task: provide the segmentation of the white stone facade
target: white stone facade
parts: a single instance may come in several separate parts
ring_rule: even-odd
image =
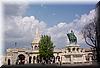
[[[57,60],[59,59],[55,59],[55,63],[57,63],[61,62],[63,64],[70,64],[85,63],[91,63],[92,61],[92,52],[90,51],[86,52],[86,49],[80,48],[80,47],[76,45],[75,47],[75,45],[73,46],[67,45],[67,47],[60,49],[54,49],[54,55],[55,57],[59,56],[60,57],[60,61]],[[25,64],[29,64],[29,57],[33,57],[31,59],[31,64],[35,64],[34,63],[36,64],[37,62],[36,58],[33,63],[33,58],[35,55],[35,59],[39,54],[39,51],[37,50],[30,50],[32,49],[28,50],[30,49],[20,48],[14,48],[12,49],[7,49],[7,55],[5,57],[4,64],[8,64],[8,59],[10,59],[10,64],[16,64],[17,59],[20,54],[21,56],[21,54],[25,56]]]

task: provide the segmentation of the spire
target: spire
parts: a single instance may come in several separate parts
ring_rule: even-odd
[[[36,30],[34,39],[32,43],[39,43],[40,39],[40,36],[39,27],[37,27]]]
[[[39,28],[37,27],[36,29],[35,38],[38,39],[40,38]]]

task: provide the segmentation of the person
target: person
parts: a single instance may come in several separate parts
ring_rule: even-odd
[[[19,58],[17,58],[16,63],[17,65],[19,61]]]
[[[25,60],[22,60],[22,64],[26,63],[25,62]]]

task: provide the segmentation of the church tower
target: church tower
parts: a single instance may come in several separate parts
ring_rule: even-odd
[[[37,26],[35,36],[33,42],[31,43],[32,45],[32,49],[34,50],[38,50],[39,46],[39,42],[41,37],[39,30],[39,28]]]

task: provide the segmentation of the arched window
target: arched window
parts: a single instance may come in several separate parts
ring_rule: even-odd
[[[34,49],[37,49],[37,46],[35,45]]]

